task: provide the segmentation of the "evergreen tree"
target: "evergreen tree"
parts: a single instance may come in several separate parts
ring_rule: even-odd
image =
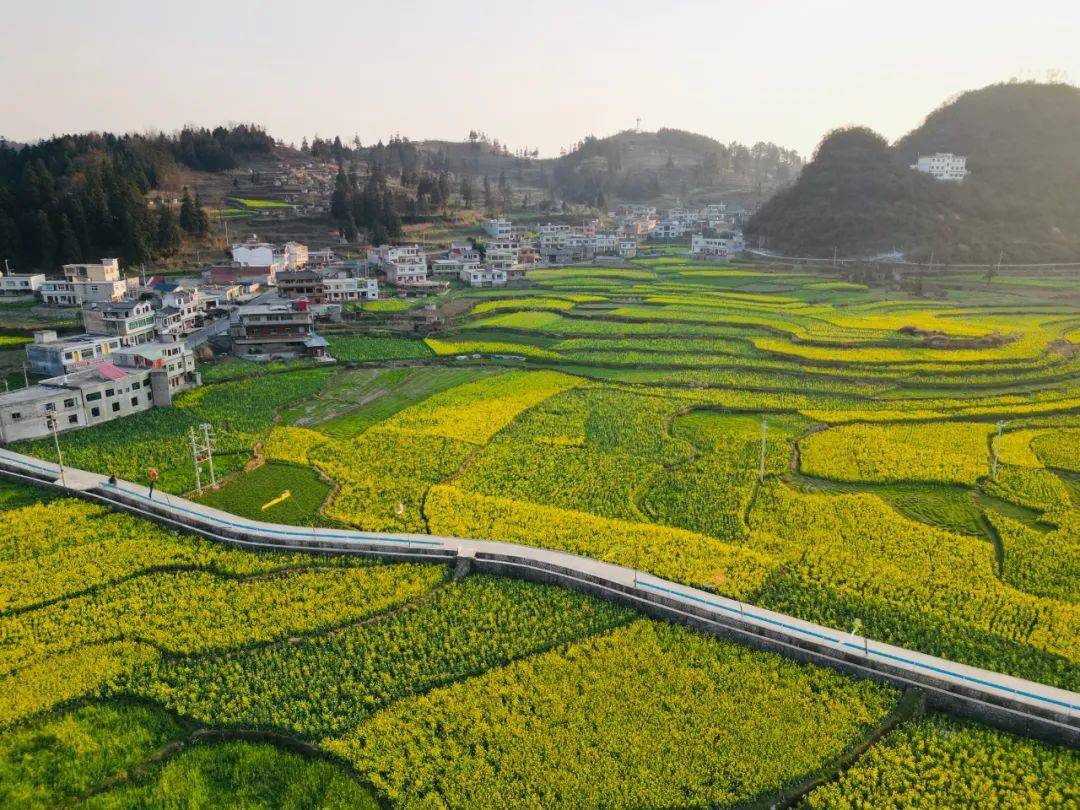
[[[132,211],[124,211],[121,217],[120,226],[122,238],[122,251],[124,263],[130,265],[136,265],[143,264],[150,260],[151,254],[144,224],[141,218],[136,216]]]
[[[203,206],[198,191],[196,191],[194,203],[197,220],[195,235],[204,236],[208,234],[210,230],[210,224],[209,215]]]
[[[176,217],[168,205],[163,205],[158,213],[155,240],[155,247],[157,251],[167,256],[174,255],[179,249],[181,245],[181,232]]]
[[[194,203],[187,187],[184,187],[179,219],[180,227],[186,232],[190,234],[197,234],[199,229],[199,217]]]
[[[490,212],[494,212],[494,198],[489,178],[485,175],[483,183],[484,207]]]
[[[56,235],[48,216],[44,210],[37,210],[32,216],[32,243],[35,247],[34,263],[40,269],[51,269],[56,263],[58,244]]]
[[[66,213],[60,215],[59,238],[59,264],[77,263],[83,259],[82,252],[76,233],[69,218]]]
[[[377,247],[390,242],[390,236],[386,227],[380,222],[376,222],[371,229],[369,239],[372,245]]]
[[[349,214],[349,196],[348,181],[344,170],[340,165],[335,180],[335,187],[332,194],[330,210],[332,216],[337,220],[343,222],[346,220]]]

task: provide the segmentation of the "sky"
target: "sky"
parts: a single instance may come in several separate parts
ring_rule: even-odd
[[[160,3],[143,0],[0,0],[7,33],[0,61],[0,135],[23,142],[65,132],[175,130],[187,124],[260,123],[275,137],[297,144],[303,136],[359,138],[366,144],[398,133],[411,139],[462,139],[474,128],[515,148],[528,147],[550,157],[589,134],[600,136],[635,127],[678,127],[729,142],[772,141],[808,156],[826,131],[847,124],[867,125],[893,140],[917,126],[927,113],[958,92],[1017,77],[1042,80],[1050,73],[1080,83],[1080,4],[1073,0],[892,2],[673,0],[432,1],[311,0],[302,2],[227,0]]]

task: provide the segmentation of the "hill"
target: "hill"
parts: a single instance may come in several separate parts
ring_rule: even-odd
[[[914,258],[954,262],[983,261],[1061,261],[1080,258],[1080,137],[1080,88],[1062,84],[1011,83],[995,85],[965,93],[931,113],[922,125],[890,146],[879,136],[861,127],[828,134],[797,182],[767,202],[748,225],[748,235],[775,250],[798,255],[870,255],[898,248]],[[918,155],[941,151],[967,155],[969,174],[962,184],[939,183],[908,169]]]
[[[576,149],[554,161],[552,172],[556,189],[561,196],[573,202],[593,203],[601,193],[606,198],[667,201],[706,201],[723,196],[740,198],[743,202],[753,202],[791,182],[802,168],[802,161],[796,152],[768,143],[759,143],[749,147],[733,142],[726,145],[708,137],[680,130],[663,128],[655,132],[624,131],[605,138],[587,137]]]

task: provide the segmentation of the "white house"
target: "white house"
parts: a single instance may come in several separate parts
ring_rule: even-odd
[[[25,349],[30,371],[35,374],[46,375],[61,375],[92,366],[110,359],[111,353],[122,348],[119,338],[100,335],[78,335],[59,338],[55,330],[42,330],[34,333],[33,342],[26,345]]]
[[[0,272],[0,297],[33,297],[37,292],[46,279],[44,274],[36,274],[4,273]]]
[[[91,365],[65,372],[23,389],[0,395],[0,443],[48,436],[54,429],[59,432],[97,424],[146,410],[171,404],[173,393],[201,384],[192,351],[183,343],[153,343],[130,349],[118,349],[111,359],[101,358]]]
[[[962,182],[968,173],[966,166],[966,156],[957,155],[950,153],[936,153],[931,155],[919,155],[915,164],[912,164],[910,168],[923,173],[928,174],[937,180],[951,182]]]
[[[269,243],[256,241],[253,236],[244,243],[232,245],[231,252],[233,263],[245,267],[271,267],[275,265],[275,253],[273,245]],[[278,269],[283,269],[283,263],[279,263]]]
[[[465,268],[461,270],[459,278],[473,287],[487,287],[502,286],[507,283],[507,274],[505,270],[481,266]]]
[[[63,265],[64,281],[46,279],[39,284],[38,292],[46,304],[56,306],[77,306],[86,302],[103,303],[121,300],[128,290],[128,283],[120,277],[118,260],[114,258],[105,258],[98,264],[81,263]]]
[[[726,231],[715,237],[706,237],[701,234],[694,234],[691,243],[691,256],[704,258],[711,257],[724,257],[744,251],[745,246],[742,234],[734,231]]]
[[[519,243],[511,238],[499,238],[491,241],[486,248],[485,261],[488,265],[497,269],[508,270],[519,263]]]
[[[627,259],[636,257],[637,253],[637,241],[632,238],[624,238],[619,240],[618,249],[618,255],[623,258]]]
[[[378,281],[373,278],[354,277],[343,272],[331,272],[323,275],[322,281],[323,291],[322,297],[327,302],[345,302],[361,300],[374,300],[379,298]]]
[[[134,346],[151,340],[155,337],[156,323],[154,310],[150,302],[145,300],[136,301],[128,299],[104,303],[85,303],[82,308],[82,319],[85,330],[89,334],[115,336],[119,338],[123,346]]]
[[[682,237],[684,233],[684,225],[682,220],[676,220],[670,219],[664,221],[658,222],[651,232],[651,236],[655,239],[676,239]]]
[[[492,239],[507,240],[512,236],[512,224],[509,220],[501,219],[488,219],[483,225],[483,229]]]
[[[428,272],[425,254],[421,251],[418,245],[398,246],[383,245],[378,250],[368,251],[368,262],[377,265],[385,274],[388,282],[400,286],[421,283],[427,280]]]

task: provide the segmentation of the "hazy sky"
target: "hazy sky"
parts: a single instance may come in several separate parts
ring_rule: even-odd
[[[771,140],[808,154],[826,130],[847,123],[867,124],[892,139],[917,125],[927,112],[958,91],[1018,76],[1042,78],[1052,69],[1080,82],[1080,4],[1076,0],[1011,2],[877,2],[637,0],[514,1],[312,0],[303,3],[187,0],[165,4],[143,0],[0,0],[6,31],[0,61],[0,135],[22,141],[68,131],[174,129],[186,124],[256,121],[287,142],[309,135],[360,137],[365,144],[398,132],[411,138],[462,138],[474,127],[514,147],[538,147],[546,156],[590,133],[602,136],[632,126],[640,116],[642,128],[679,127],[727,141]]]

